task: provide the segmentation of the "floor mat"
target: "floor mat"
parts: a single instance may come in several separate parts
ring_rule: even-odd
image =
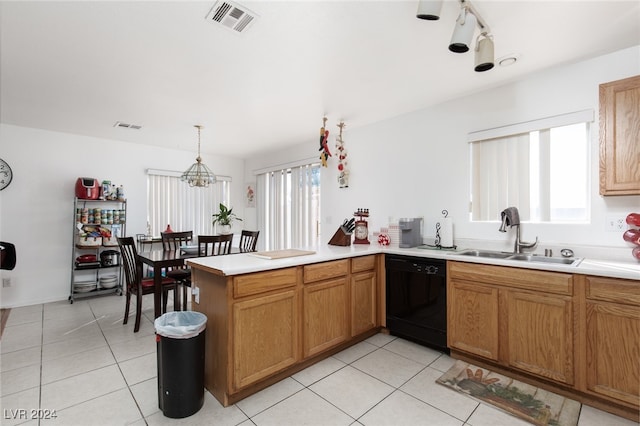
[[[578,422],[581,406],[579,402],[528,384],[510,378],[459,360],[445,373],[436,382],[456,391],[466,394],[493,405],[513,415],[536,425],[565,426],[576,426]]]

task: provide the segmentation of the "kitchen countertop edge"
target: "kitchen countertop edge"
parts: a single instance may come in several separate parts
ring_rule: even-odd
[[[253,256],[249,253],[188,259],[187,264],[194,268],[203,270],[217,275],[230,276],[285,268],[380,253],[449,260],[546,271],[599,276],[635,280],[640,282],[640,263],[613,261],[585,258],[576,266],[557,264],[543,264],[513,260],[470,257],[458,254],[461,250],[454,251],[434,250],[415,248],[381,247],[376,245],[355,245],[343,247],[327,245],[300,249],[314,251],[314,254],[278,259],[264,259]]]

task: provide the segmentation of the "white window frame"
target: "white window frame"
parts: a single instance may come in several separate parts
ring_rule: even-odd
[[[148,232],[154,236],[159,236],[170,224],[173,231],[193,231],[193,235],[213,235],[212,214],[217,211],[220,202],[229,206],[231,177],[216,175],[217,182],[206,187],[190,187],[187,183],[180,180],[181,172],[165,170],[147,169],[147,214]]]
[[[500,211],[507,207],[514,206],[520,210],[520,217],[523,221],[555,223],[588,223],[590,216],[590,158],[591,124],[594,120],[594,110],[585,110],[546,118],[469,133],[471,178],[470,187],[470,221],[498,221]],[[551,180],[552,174],[565,171],[553,165],[551,161],[557,161],[556,155],[550,154],[558,148],[557,144],[551,145],[551,134],[565,127],[579,124],[585,125],[584,158],[572,158],[568,155],[560,160],[568,167],[572,167],[581,174],[575,173],[570,180],[564,179],[562,185],[569,184],[577,191],[584,191],[584,201],[582,206],[576,201],[577,210],[557,209],[551,203],[552,194],[559,189]]]

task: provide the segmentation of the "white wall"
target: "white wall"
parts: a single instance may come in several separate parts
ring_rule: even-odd
[[[538,235],[541,247],[555,245],[581,245],[602,247],[603,254],[611,248],[627,249],[631,260],[631,247],[623,241],[620,233],[607,232],[604,228],[606,215],[616,214],[624,216],[633,211],[640,212],[640,196],[601,197],[598,192],[598,84],[640,74],[640,45],[594,59],[549,70],[519,81],[361,128],[350,129],[348,117],[343,135],[349,155],[350,185],[349,189],[339,189],[337,183],[337,159],[330,159],[330,167],[322,170],[322,193],[323,241],[328,241],[339,224],[359,207],[371,209],[370,228],[373,232],[388,224],[390,218],[411,217],[424,217],[424,235],[426,243],[433,243],[436,222],[441,216],[441,210],[447,209],[454,222],[455,240],[466,239],[490,240],[508,250],[513,243],[513,232],[499,233],[497,223],[473,223],[469,221],[469,153],[466,137],[469,132],[586,109],[594,109],[596,119],[592,128],[591,173],[591,223],[586,225],[526,224],[522,226],[522,240],[531,241]],[[279,163],[317,155],[317,142],[311,141],[266,157],[249,158],[246,163],[246,174],[267,166],[276,159]],[[489,71],[499,73],[500,69]]]
[[[14,173],[14,179],[10,186],[0,192],[0,240],[15,243],[17,250],[17,264],[13,271],[1,270],[0,276],[10,278],[13,286],[0,289],[0,307],[13,307],[67,299],[70,292],[70,272],[72,253],[72,233],[75,217],[73,209],[75,182],[78,177],[94,177],[101,181],[106,179],[124,187],[127,204],[127,236],[146,232],[146,172],[148,168],[182,171],[195,161],[196,152],[165,149],[123,142],[0,124],[0,157],[9,163]],[[238,213],[242,218],[243,193],[242,188],[243,160],[203,155],[203,161],[218,174],[232,176],[232,206],[239,206]],[[217,211],[217,206],[212,206],[211,214]]]

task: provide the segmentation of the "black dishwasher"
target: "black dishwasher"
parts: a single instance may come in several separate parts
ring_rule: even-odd
[[[446,331],[446,260],[406,256],[386,255],[386,325],[391,334],[399,336],[433,348],[448,353]]]

